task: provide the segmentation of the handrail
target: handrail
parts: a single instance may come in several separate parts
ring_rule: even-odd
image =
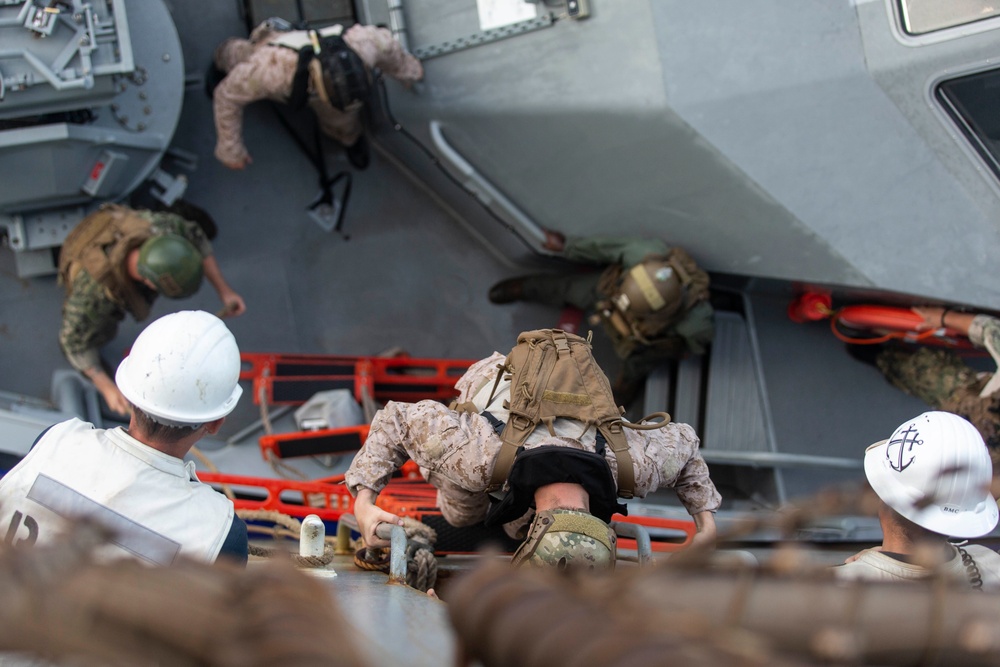
[[[381,522],[375,526],[375,535],[381,538],[390,540],[390,566],[389,577],[391,582],[406,583],[407,565],[407,536],[402,526]]]
[[[652,555],[651,540],[648,531],[642,526],[638,524],[612,521],[610,526],[614,532],[618,535],[634,539],[636,542],[638,561],[639,566],[645,566],[652,562]]]
[[[431,121],[429,125],[431,137],[437,150],[448,164],[466,178],[461,184],[487,208],[497,208],[515,223],[519,233],[541,249],[546,239],[545,230],[520,209],[472,166],[461,154],[448,143],[443,134],[440,121]]]
[[[390,560],[389,581],[395,583],[406,583],[407,565],[407,536],[402,526],[383,522],[376,524],[375,533],[379,538],[390,540]],[[360,528],[355,515],[351,514],[343,514],[338,522],[335,553],[340,554],[350,553],[350,535],[352,530],[360,532]]]

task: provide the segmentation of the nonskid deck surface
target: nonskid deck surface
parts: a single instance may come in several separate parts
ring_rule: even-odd
[[[519,331],[555,325],[560,314],[553,308],[523,303],[495,307],[485,296],[493,282],[537,267],[517,264],[467,224],[385,153],[392,131],[373,136],[372,165],[355,173],[342,235],[322,229],[306,212],[319,193],[316,172],[266,103],[252,105],[245,111],[245,140],[255,160],[245,171],[230,171],[215,160],[211,102],[200,83],[216,45],[227,37],[247,33],[238,4],[173,0],[168,4],[180,37],[189,81],[172,146],[197,157],[185,198],[209,210],[221,230],[215,242],[217,258],[231,285],[246,298],[248,313],[228,321],[243,351],[375,355],[398,346],[417,357],[474,359],[510,349]],[[708,451],[726,438],[787,453],[850,459],[926,406],[887,385],[874,369],[850,360],[822,323],[795,325],[784,314],[789,295],[758,280],[743,284],[751,310],[739,312],[756,346],[759,377],[722,372],[723,385],[702,386],[705,398],[720,402],[715,413],[749,415],[749,385],[762,405],[743,433],[733,419],[719,424],[701,407],[674,415],[695,425]],[[5,391],[48,399],[54,371],[69,368],[56,345],[63,291],[53,276],[17,279],[8,251],[0,252],[0,371]],[[787,499],[805,496],[826,484],[861,481],[860,471],[797,466],[763,470],[760,488],[749,490],[729,481],[729,465],[715,464],[728,511],[741,498],[754,507],[774,507],[779,477]],[[206,454],[224,473],[269,474],[252,435],[239,443],[205,445]],[[247,386],[242,400],[219,434],[222,442],[254,424],[261,416]],[[152,317],[183,308],[219,309],[214,292],[207,288],[187,301],[158,300]],[[131,343],[143,325],[127,318],[104,354],[114,362]],[[602,332],[594,331],[598,360],[613,374],[618,365]],[[311,477],[340,472],[323,461],[291,461]],[[350,169],[342,150],[328,143],[326,153],[331,172]],[[669,492],[652,503],[677,506]],[[572,233],[572,221],[550,221]],[[748,358],[731,350],[729,357],[742,363]],[[770,440],[760,429],[771,426]]]
[[[371,665],[410,665],[432,667],[453,663],[456,650],[455,633],[448,618],[445,603],[411,587],[390,581],[386,573],[358,569],[351,556],[337,556],[325,568],[302,569],[328,590],[351,628],[341,635],[349,637]],[[248,567],[261,567],[266,559],[252,559]]]

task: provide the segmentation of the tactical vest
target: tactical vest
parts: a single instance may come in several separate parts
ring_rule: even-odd
[[[107,204],[83,219],[67,236],[61,248],[59,262],[59,280],[65,287],[68,295],[72,290],[73,282],[81,270],[85,270],[95,281],[103,287],[110,298],[130,312],[139,322],[148,316],[151,304],[138,285],[127,273],[127,257],[132,250],[140,246],[153,235],[151,223],[130,209],[122,206]]]
[[[608,267],[601,276],[597,292],[605,296],[596,305],[596,310],[616,345],[616,349],[634,344],[653,345],[694,306],[709,297],[709,277],[682,248],[672,248],[666,256],[650,256],[627,271],[617,264]]]
[[[368,71],[358,55],[341,38],[342,26],[336,25],[313,31],[288,31],[269,41],[270,45],[287,47],[299,53],[299,60],[294,79],[289,104],[294,108],[302,107],[308,97],[310,83],[314,93],[323,103],[343,112],[357,100],[367,105],[371,94],[371,84]]]
[[[493,392],[505,374],[509,374],[511,381],[508,403],[509,417],[500,434],[502,445],[495,461],[492,476],[487,491],[492,493],[502,488],[527,439],[543,423],[554,436],[553,423],[558,417],[574,420],[588,426],[594,426],[612,451],[617,463],[617,494],[625,499],[633,497],[635,483],[633,464],[622,427],[645,429],[665,427],[670,417],[654,425],[633,425],[622,421],[623,410],[615,404],[609,381],[594,359],[589,340],[557,329],[543,329],[521,333],[497,376]]]

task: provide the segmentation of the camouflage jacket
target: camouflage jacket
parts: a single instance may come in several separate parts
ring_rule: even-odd
[[[391,402],[376,414],[366,441],[346,473],[345,481],[354,495],[363,486],[380,493],[392,475],[410,458],[417,463],[426,477],[439,491],[439,503],[457,500],[472,508],[464,523],[472,524],[483,519],[489,505],[485,490],[490,480],[494,460],[501,446],[501,440],[487,419],[480,414],[458,413],[435,401],[422,401],[415,404]],[[717,510],[722,499],[710,478],[707,465],[699,453],[699,439],[689,425],[672,423],[661,429],[645,431],[624,429],[635,469],[635,496],[640,498],[660,488],[672,487],[689,513]],[[488,394],[504,354],[495,353],[471,367],[456,384],[459,402],[472,401],[478,405],[484,393]],[[524,446],[530,449],[541,442],[594,451],[594,428],[581,434],[582,424],[570,421],[561,428],[557,419],[555,440],[540,428]],[[489,406],[489,411],[502,420],[506,415],[501,406],[510,391],[501,385],[500,393]],[[605,457],[613,473],[618,474],[614,454],[608,449]]]
[[[63,353],[74,368],[81,371],[100,365],[100,348],[115,338],[120,323],[127,312],[125,304],[115,300],[107,290],[93,279],[85,270],[81,270],[73,280],[71,290],[64,299],[59,342]],[[172,213],[141,211],[136,210],[138,214],[148,219],[154,236],[170,233],[183,235],[206,257],[212,254],[212,246],[198,225]],[[142,289],[151,305],[158,295],[151,290]]]
[[[985,348],[990,354],[994,362],[1000,367],[1000,320],[989,315],[977,315],[970,324],[968,335],[971,342],[978,347]],[[981,391],[981,397],[995,396],[1000,388],[1000,374],[994,372]]]
[[[960,415],[974,424],[991,450],[994,459],[1000,459],[1000,389],[1000,374],[977,372],[951,349],[922,347],[914,350],[892,346],[880,352],[876,359],[876,365],[894,386],[922,400],[934,408]],[[972,343],[989,351],[995,362],[1000,362],[1000,319],[985,315],[977,315],[970,326],[968,336]]]
[[[265,99],[283,103],[289,99],[298,62],[298,53],[292,49],[269,44],[275,33],[265,22],[255,29],[249,39],[228,39],[215,52],[215,64],[227,74],[212,95],[217,138],[215,157],[225,163],[243,161],[248,155],[243,139],[243,109],[248,104]],[[423,71],[420,61],[406,51],[386,28],[356,24],[342,34],[344,41],[369,68],[378,67],[388,76],[407,83],[422,79]],[[362,128],[359,112],[341,112],[328,105],[311,104],[324,133],[345,145],[352,145],[361,134]]]

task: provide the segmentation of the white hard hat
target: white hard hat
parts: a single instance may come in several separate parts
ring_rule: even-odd
[[[970,422],[952,413],[934,411],[925,413],[900,425],[889,439],[871,445],[866,450],[864,464],[867,479],[878,496],[890,507],[907,519],[933,532],[948,536],[972,538],[989,533],[998,523],[998,506],[990,491],[992,472],[991,458],[980,434]]]
[[[181,424],[200,424],[224,417],[234,409],[242,392],[238,382],[241,364],[239,350],[233,335],[219,317],[203,311],[183,311],[160,317],[140,333],[127,357],[119,365],[115,378],[118,388],[131,403],[152,417]]]

